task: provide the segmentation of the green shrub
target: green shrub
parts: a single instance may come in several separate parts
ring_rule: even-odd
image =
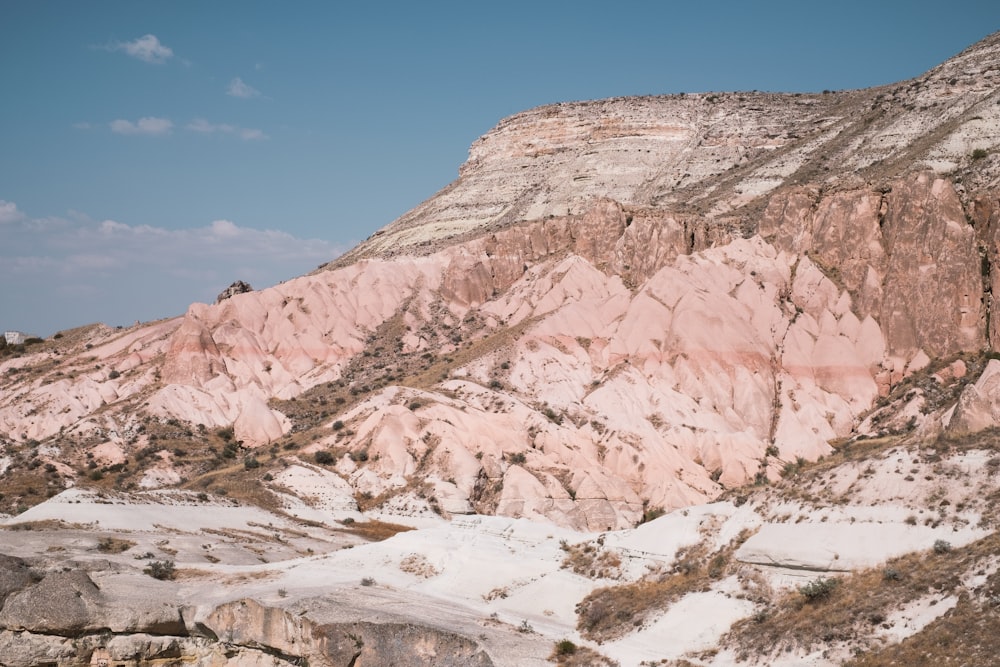
[[[577,651],[577,646],[572,641],[565,639],[556,643],[555,650],[555,654],[558,656],[567,656],[575,654]]]
[[[166,560],[168,561],[151,561],[143,571],[146,574],[158,580],[173,580],[176,575],[174,561]]]
[[[810,602],[818,601],[826,598],[840,585],[840,580],[836,578],[825,578],[821,577],[799,588],[799,592]]]
[[[951,551],[952,547],[951,543],[943,539],[939,539],[934,542],[933,549],[935,553],[942,554]]]
[[[972,151],[971,156],[972,160],[979,160],[987,157],[988,153],[986,149],[981,148],[977,148]]]
[[[642,518],[641,523],[645,523],[653,520],[659,517],[664,515],[665,511],[662,507],[651,507],[645,510]]]
[[[334,457],[332,453],[326,450],[321,450],[316,452],[314,456],[316,463],[323,465],[328,465],[334,463]]]

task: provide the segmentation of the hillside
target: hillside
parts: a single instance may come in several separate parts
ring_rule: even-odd
[[[1000,32],[915,79],[875,89],[817,94],[709,93],[557,104],[513,115],[474,143],[456,181],[349,252],[307,276],[189,308],[183,316],[121,329],[90,325],[20,349],[0,349],[0,509],[6,513],[0,591],[0,651],[11,664],[85,664],[95,652],[207,664],[545,664],[599,664],[593,650],[623,664],[890,664],[947,640],[957,664],[989,664],[996,592],[996,429],[1000,415],[1000,324],[992,296],[1000,272]],[[148,606],[126,591],[154,581],[140,571],[169,559],[181,578],[160,577]],[[67,598],[75,611],[66,622],[48,614]]]

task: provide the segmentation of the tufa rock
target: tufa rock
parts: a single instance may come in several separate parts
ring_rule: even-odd
[[[236,295],[246,293],[253,291],[251,285],[241,280],[237,280],[224,290],[217,296],[216,302],[217,304]]]

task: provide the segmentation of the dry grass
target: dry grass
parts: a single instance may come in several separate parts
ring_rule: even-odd
[[[579,646],[568,640],[563,640],[557,643],[548,659],[560,667],[616,667],[620,664],[586,646]]]
[[[431,564],[424,555],[413,553],[402,559],[399,565],[399,569],[404,572],[427,579],[436,576],[440,573],[438,569]]]
[[[844,663],[845,667],[887,667],[891,665],[919,665],[932,663],[936,665],[995,665],[1000,654],[1000,617],[996,601],[1000,599],[1000,577],[994,575],[988,580],[992,595],[986,602],[976,601],[964,595],[952,610],[932,622],[920,632],[894,645],[876,650]]]
[[[60,519],[43,519],[45,520],[28,521],[9,524],[0,526],[0,530],[23,531],[39,531],[76,529],[80,530],[87,529],[88,525],[67,522]]]
[[[597,589],[588,594],[576,607],[578,618],[577,628],[584,637],[598,641],[613,640],[642,625],[655,614],[665,609],[688,593],[709,589],[713,582],[735,572],[739,568],[732,555],[751,534],[746,530],[727,546],[713,554],[701,543],[679,553],[672,572],[655,574],[636,582]]]
[[[106,537],[99,540],[96,547],[99,552],[104,553],[111,553],[116,554],[125,552],[135,546],[136,542],[130,540],[112,537]]]
[[[363,522],[356,522],[339,530],[360,537],[371,542],[381,541],[389,538],[399,533],[414,530],[410,526],[375,520]]]
[[[964,548],[938,551],[934,549],[910,554],[891,560],[882,567],[862,571],[842,577],[839,584],[826,596],[810,599],[798,591],[789,592],[751,618],[736,623],[724,639],[725,645],[739,649],[743,656],[770,656],[783,651],[811,651],[823,644],[846,644],[860,650],[874,648],[871,638],[872,629],[883,624],[891,613],[905,604],[929,595],[961,594],[961,576],[978,569],[981,562],[1000,553],[1000,536],[993,534]],[[991,579],[993,588],[999,585],[995,574]],[[928,664],[919,660],[911,664]]]
[[[567,569],[571,569],[574,573],[594,579],[603,578],[617,579],[621,577],[621,560],[620,555],[588,542],[573,545],[563,542],[560,547],[567,553],[560,567]]]

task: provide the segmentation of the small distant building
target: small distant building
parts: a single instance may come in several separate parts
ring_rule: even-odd
[[[4,334],[5,340],[8,345],[23,345],[28,337],[25,333],[18,331],[6,331]]]

